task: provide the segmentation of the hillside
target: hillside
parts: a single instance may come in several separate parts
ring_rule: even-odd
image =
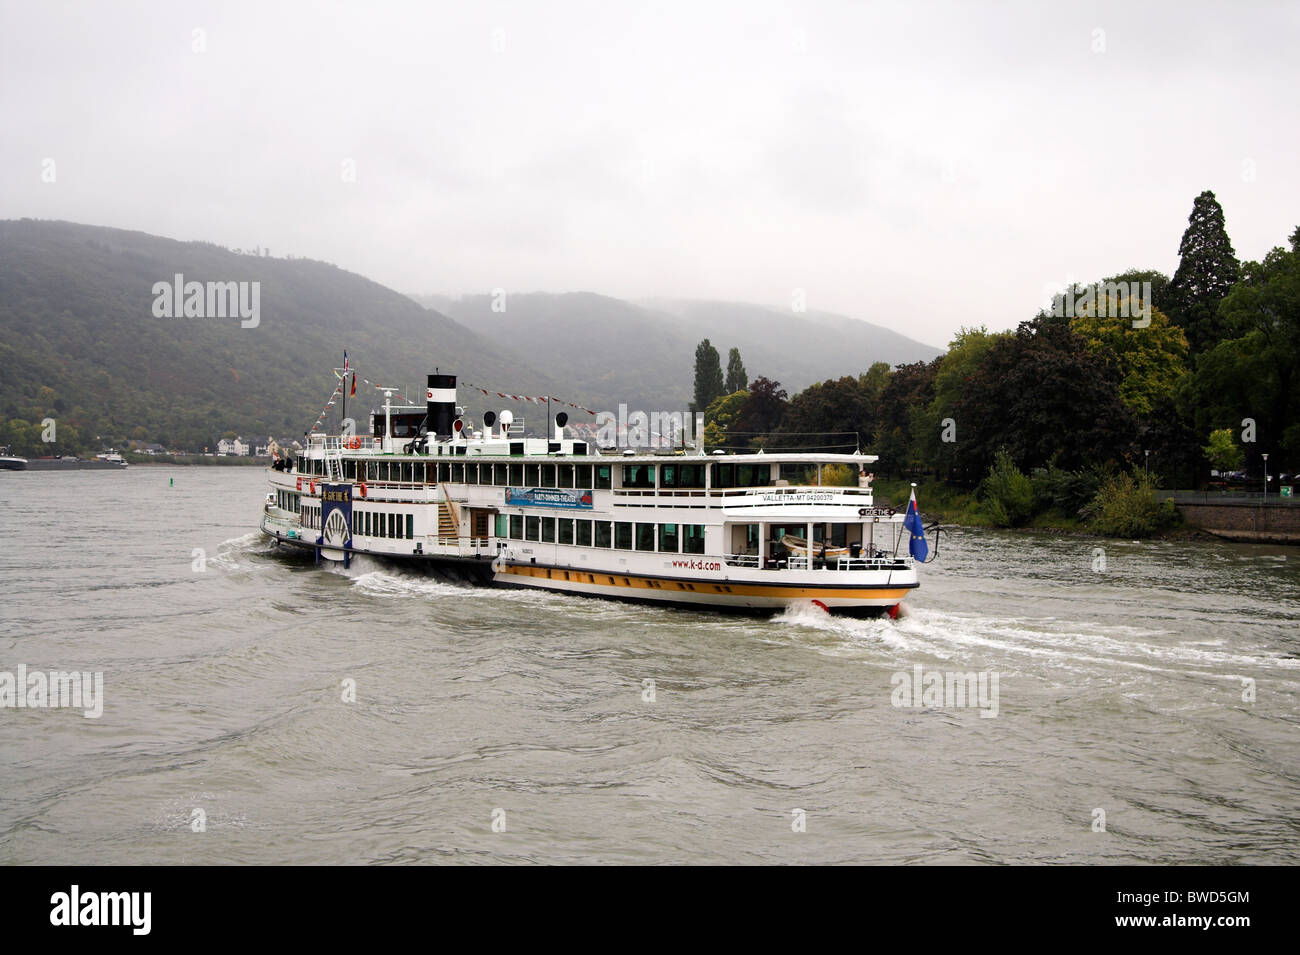
[[[763,375],[779,380],[791,394],[824,379],[863,373],[877,360],[892,364],[933,359],[940,350],[875,325],[847,317],[822,313],[795,314],[750,304],[666,299],[635,303],[586,292],[560,294],[536,293],[508,295],[504,311],[493,312],[490,296],[415,296],[416,300],[446,314],[487,338],[508,342],[538,366],[561,369],[577,390],[604,407],[627,401],[629,406],[651,409],[684,408],[692,398],[694,347],[707,336],[719,350],[725,367],[728,348],[739,347],[750,379]]]
[[[412,387],[422,402],[424,375],[438,365],[468,380],[534,393],[566,393],[552,378],[534,371],[508,345],[486,340],[456,322],[370,280],[321,262],[238,254],[208,243],[181,242],[142,233],[62,222],[25,220],[0,223],[0,423],[16,418],[32,423],[48,416],[58,421],[61,448],[96,447],[98,434],[107,442],[132,437],[190,450],[210,446],[227,429],[249,436],[299,436],[312,425],[336,381],[330,369],[341,363],[344,348],[362,376],[378,383]],[[153,315],[154,283],[171,279],[178,272],[188,281],[260,281],[260,323],[243,329],[238,318],[161,318]],[[360,383],[356,402],[359,422],[377,398]]]

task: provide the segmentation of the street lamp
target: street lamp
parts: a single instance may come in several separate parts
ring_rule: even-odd
[[[1269,477],[1267,465],[1267,461],[1269,456],[1268,453],[1262,453],[1264,476],[1264,497],[1266,500],[1267,494],[1267,488],[1269,481]]]

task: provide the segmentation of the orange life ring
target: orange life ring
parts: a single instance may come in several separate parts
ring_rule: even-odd
[[[296,490],[301,492],[302,484],[300,476],[296,478]]]
[[[360,494],[361,498],[365,498],[367,494],[367,487],[364,481],[362,481],[359,486]]]
[[[312,495],[315,495],[315,484],[314,480],[311,480],[310,485],[310,489],[309,493]]]
[[[361,448],[361,439],[358,435],[348,440],[346,446],[348,449],[357,450]]]

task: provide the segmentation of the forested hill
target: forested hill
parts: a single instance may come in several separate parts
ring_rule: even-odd
[[[45,417],[57,421],[59,451],[95,448],[98,444],[130,437],[188,450],[212,446],[222,433],[233,430],[245,437],[300,436],[313,423],[337,381],[330,369],[341,364],[344,348],[363,377],[385,385],[411,386],[422,401],[424,377],[436,365],[465,379],[528,393],[563,392],[552,378],[531,369],[505,344],[489,340],[377,283],[322,262],[236,253],[209,243],[175,241],[138,232],[52,221],[0,221],[0,420],[15,445]],[[257,327],[241,327],[240,318],[156,317],[154,283],[171,282],[178,272],[189,282],[260,282],[260,313]],[[383,400],[359,382],[356,407],[358,420]]]
[[[448,315],[480,334],[512,344],[538,366],[565,369],[567,378],[592,400],[612,408],[619,402],[642,408],[684,408],[693,395],[692,357],[699,340],[707,337],[726,355],[730,348],[738,348],[749,374],[777,379],[792,393],[822,380],[864,373],[875,361],[896,364],[932,360],[941,350],[865,321],[818,312],[795,312],[742,303],[667,299],[633,302],[588,292],[557,293],[510,293],[500,300],[484,294],[454,298],[416,295],[416,300]]]

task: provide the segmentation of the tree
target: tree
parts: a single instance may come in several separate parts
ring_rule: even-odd
[[[848,452],[872,443],[875,430],[875,410],[856,378],[846,376],[812,385],[792,398],[782,421],[780,431],[782,445]]]
[[[1203,449],[1206,456],[1215,470],[1222,472],[1235,470],[1241,467],[1244,460],[1244,454],[1241,448],[1234,442],[1232,430],[1226,428],[1213,431],[1209,437],[1209,444]]]
[[[933,377],[933,397],[927,406],[916,409],[912,416],[912,428],[918,456],[941,473],[952,474],[963,465],[961,440],[965,433],[965,427],[958,415],[958,407],[968,381],[976,372],[982,360],[996,341],[1009,337],[1011,333],[989,333],[985,326],[973,328],[962,327],[949,344],[949,348]]]
[[[1134,326],[1134,317],[1144,314],[1145,301],[1129,302],[1127,308],[1120,309],[1118,301],[1103,294],[1094,301],[1083,306],[1070,321],[1070,328],[1083,337],[1092,352],[1108,349],[1117,359],[1121,375],[1120,398],[1136,415],[1150,415],[1157,404],[1172,399],[1186,371],[1187,341],[1182,329],[1172,324],[1163,312],[1152,306],[1149,313],[1149,324]],[[1128,276],[1117,276],[1097,285],[1115,284],[1128,281]]]
[[[736,422],[749,396],[749,392],[739,391],[734,393],[720,396],[714,399],[705,411],[705,431],[704,438],[706,446],[710,448],[744,449],[748,443],[744,436],[733,436],[732,431],[737,430]]]
[[[738,348],[732,347],[729,352],[729,358],[726,377],[725,390],[728,394],[746,390],[748,386],[748,377]]]
[[[697,347],[695,361],[694,386],[694,401],[691,406],[691,411],[706,411],[714,400],[726,394],[720,362],[719,353],[706,337]]]
[[[735,431],[746,436],[749,444],[761,446],[766,442],[765,436],[770,435],[778,429],[787,409],[787,394],[780,384],[760,375],[752,384],[735,424]]]
[[[1012,336],[995,341],[968,379],[953,412],[961,456],[961,473],[967,481],[986,472],[998,450],[1004,446],[1017,466],[1028,471],[1054,462],[1058,467],[1073,469],[1130,457],[1137,423],[1118,395],[1121,374],[1110,352],[1091,353],[1083,339],[1062,322],[1040,317],[1022,324]]]
[[[1207,190],[1197,197],[1179,248],[1180,264],[1164,295],[1162,304],[1173,322],[1184,329],[1192,355],[1197,355],[1210,349],[1227,336],[1227,330],[1218,313],[1219,305],[1240,277],[1241,269],[1225,227],[1224,213],[1213,192]]]
[[[1283,453],[1277,460],[1279,467],[1292,466],[1300,455],[1300,338],[1300,227],[1289,236],[1290,249],[1274,248],[1261,263],[1247,262],[1242,279],[1224,300],[1219,311],[1225,323],[1243,336],[1239,347],[1231,349],[1239,366],[1252,366],[1241,373],[1251,374],[1255,393],[1251,400],[1234,409],[1236,418],[1247,417],[1258,419],[1260,441]]]
[[[878,404],[878,426],[873,449],[880,457],[880,467],[885,475],[894,476],[919,464],[917,419],[933,402],[935,380],[939,370],[946,359],[942,356],[928,363],[918,362],[896,366],[880,396]]]

